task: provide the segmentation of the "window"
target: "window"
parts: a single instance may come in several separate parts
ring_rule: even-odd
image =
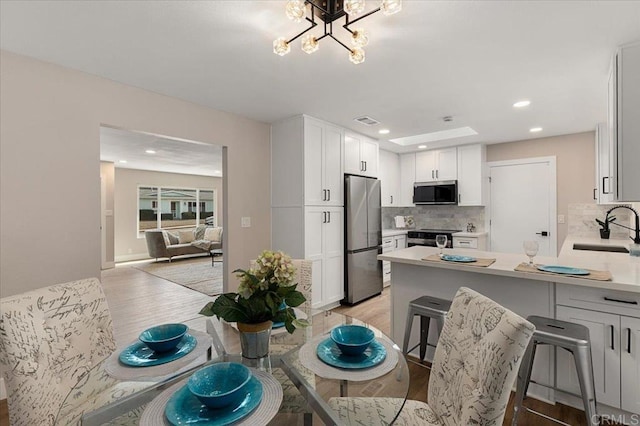
[[[193,227],[197,224],[206,224],[215,225],[214,216],[215,208],[215,191],[187,188],[178,188],[143,186],[138,186],[138,193],[138,228],[139,236],[142,236],[145,230],[158,228],[165,229],[176,229]]]

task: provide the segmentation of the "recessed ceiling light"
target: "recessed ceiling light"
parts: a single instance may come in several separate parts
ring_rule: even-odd
[[[379,134],[389,134],[390,132],[390,130],[388,129],[381,129],[380,131],[379,129]]]
[[[154,154],[157,152],[154,150],[149,149],[145,151],[146,153],[150,154]]]
[[[534,127],[530,129],[530,132],[535,133],[535,132],[539,132],[543,130],[541,127]]]
[[[513,105],[514,108],[521,108],[529,106],[531,102],[528,100],[523,100],[515,103]]]
[[[424,149],[428,147],[425,145],[419,145],[418,148],[420,149]]]
[[[123,164],[128,162],[126,161],[128,160],[119,160],[119,163],[123,163]]]

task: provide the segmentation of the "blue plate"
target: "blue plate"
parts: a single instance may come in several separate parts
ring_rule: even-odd
[[[537,265],[536,268],[542,271],[562,274],[577,275],[589,275],[590,273],[588,270],[584,269],[556,265]]]
[[[164,352],[154,352],[142,342],[138,342],[131,345],[126,348],[120,353],[119,360],[124,364],[135,367],[145,367],[163,364],[176,360],[190,353],[197,346],[197,339],[191,335],[187,333],[181,340],[174,349]]]
[[[444,254],[440,256],[442,260],[455,262],[459,262],[466,263],[475,262],[477,259],[473,257],[469,256],[457,255]]]
[[[249,415],[260,403],[262,399],[263,391],[262,383],[253,375],[246,387],[247,394],[243,400],[238,404],[216,409],[209,408],[200,402],[200,400],[191,393],[186,385],[182,387],[171,396],[166,405],[165,410],[165,415],[168,421],[173,425],[180,425],[195,424],[203,426],[223,426],[237,421]]]
[[[363,369],[372,367],[381,363],[386,357],[386,348],[379,342],[375,339],[361,355],[349,356],[343,354],[332,339],[328,338],[320,343],[317,348],[317,354],[320,360],[331,366],[346,369]]]

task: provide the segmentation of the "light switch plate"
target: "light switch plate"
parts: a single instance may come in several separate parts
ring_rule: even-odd
[[[558,215],[558,223],[560,224],[564,224],[565,222],[565,215]]]
[[[241,227],[246,228],[251,227],[251,218],[249,217],[242,217],[241,220]]]

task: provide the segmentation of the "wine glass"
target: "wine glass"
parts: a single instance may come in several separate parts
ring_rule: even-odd
[[[529,265],[532,266],[534,265],[533,260],[534,256],[538,253],[539,245],[537,241],[524,241],[523,246],[525,253],[529,258]]]
[[[437,246],[440,250],[440,254],[442,254],[442,249],[446,247],[447,241],[447,236],[445,235],[437,235],[436,238],[436,244]]]

